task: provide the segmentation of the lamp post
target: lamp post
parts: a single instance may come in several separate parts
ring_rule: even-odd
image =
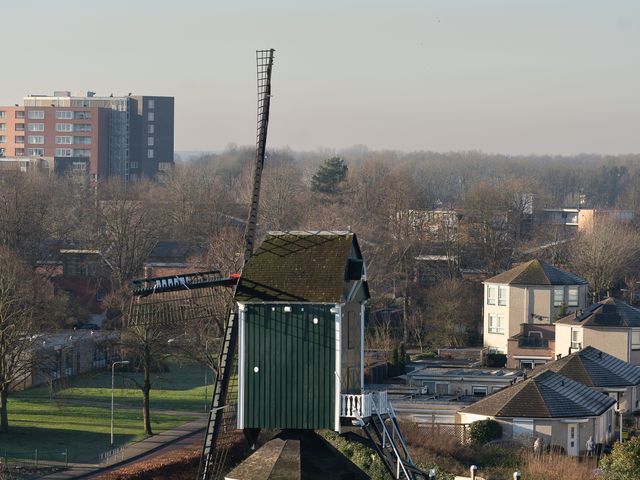
[[[204,408],[205,412],[208,410],[209,406],[207,392],[208,394],[208,371],[209,367],[208,348],[208,338],[205,342],[205,354],[204,389]]]
[[[113,447],[114,443],[114,396],[115,380],[114,382],[115,374],[115,367],[117,364],[124,365],[129,364],[129,361],[116,361],[112,363],[112,378],[111,401],[111,417],[110,440],[110,446]]]

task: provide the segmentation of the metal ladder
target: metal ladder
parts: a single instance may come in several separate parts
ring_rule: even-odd
[[[218,362],[218,373],[215,384],[199,468],[198,478],[205,480],[213,480],[219,478],[225,465],[229,449],[231,445],[231,433],[236,429],[237,385],[237,360],[236,356],[237,340],[237,325],[235,309],[231,307],[225,328],[224,338]]]
[[[368,438],[373,443],[378,454],[381,458],[392,478],[399,480],[417,480],[429,478],[427,473],[422,471],[416,467],[410,455],[397,421],[394,409],[388,400],[384,406],[378,401],[373,400],[372,416],[363,428]]]

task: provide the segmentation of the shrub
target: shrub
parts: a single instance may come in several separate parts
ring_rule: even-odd
[[[482,445],[494,440],[501,438],[502,434],[502,427],[497,421],[490,419],[474,421],[469,427],[469,442],[474,445]]]
[[[640,437],[635,437],[629,441],[622,443],[616,443],[612,449],[611,453],[602,458],[600,465],[604,473],[607,480],[624,480],[640,478]]]

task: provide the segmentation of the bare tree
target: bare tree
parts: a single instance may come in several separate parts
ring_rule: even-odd
[[[612,288],[637,268],[636,259],[640,250],[640,238],[637,232],[625,225],[613,219],[600,219],[595,222],[591,231],[580,233],[571,252],[571,262],[578,273],[588,280],[595,301],[599,301],[606,295],[610,295]]]
[[[31,375],[34,368],[41,360],[35,349],[37,334],[42,331],[44,310],[43,297],[50,290],[48,285],[36,275],[10,250],[0,246],[0,432],[7,432],[9,428],[7,406],[7,401],[10,390],[14,384],[27,379]]]

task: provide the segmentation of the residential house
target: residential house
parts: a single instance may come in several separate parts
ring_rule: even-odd
[[[521,324],[552,324],[563,310],[583,308],[587,301],[587,281],[542,261],[536,259],[521,264],[511,269],[484,281],[484,345],[492,353],[508,354],[509,338],[522,332]],[[531,360],[551,360],[545,355],[531,355]],[[534,358],[539,356],[545,358]]]
[[[568,355],[580,350],[586,346],[591,346],[603,351],[633,365],[640,365],[640,310],[614,298],[608,298],[584,309],[580,309],[556,322],[556,334],[555,351],[556,355]]]
[[[589,437],[597,444],[609,444],[612,438],[616,400],[605,394],[594,390],[567,377],[551,371],[546,371],[494,393],[463,409],[458,414],[459,421],[469,423],[479,420],[492,419],[498,421],[502,427],[502,438],[515,440],[532,445],[535,437],[541,438],[545,445],[555,445],[563,447],[568,455],[577,456],[582,452]]]
[[[143,265],[144,275],[145,278],[185,274],[200,271],[210,270],[210,267],[203,261],[204,249],[201,244],[169,240],[161,240],[156,243]]]
[[[640,368],[588,345],[583,349],[542,366],[535,370],[535,374],[548,370],[558,373],[598,391],[602,392],[616,399],[618,403],[618,409],[624,413],[640,410]]]

